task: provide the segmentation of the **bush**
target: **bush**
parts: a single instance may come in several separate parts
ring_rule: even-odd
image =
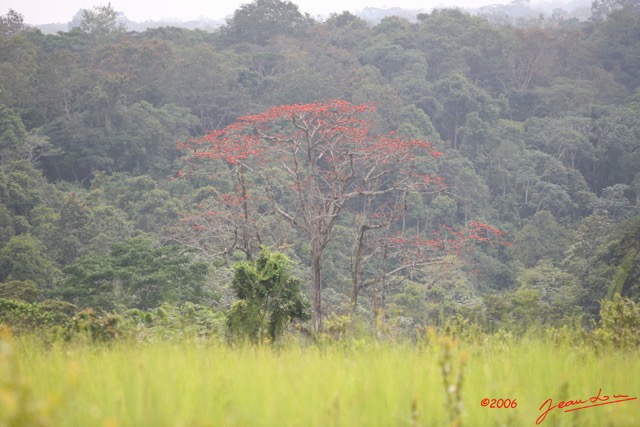
[[[602,301],[600,313],[601,318],[598,327],[594,330],[593,334],[596,345],[603,346],[611,345],[617,348],[631,348],[640,346],[640,305],[627,298],[623,298],[618,295],[609,301]]]
[[[55,314],[48,310],[41,304],[0,298],[0,324],[4,324],[10,327],[16,333],[30,332],[40,328],[46,328],[56,325],[56,318]]]
[[[103,312],[99,313],[90,308],[81,311],[71,319],[66,330],[68,339],[72,339],[79,336],[94,342],[107,342],[112,341],[124,335],[124,330],[122,322],[122,317],[116,314]]]
[[[234,265],[234,275],[231,286],[239,300],[233,304],[228,316],[228,323],[230,331],[234,338],[255,342],[262,342],[267,339],[274,343],[284,330],[287,324],[293,320],[299,320],[304,321],[309,319],[309,304],[301,292],[301,282],[291,275],[290,260],[284,255],[264,248],[254,262],[239,262]]]
[[[133,309],[124,313],[125,320],[133,324],[137,339],[144,341],[165,340],[192,338],[208,339],[223,336],[226,320],[224,313],[212,309],[208,307],[188,302],[178,306],[165,303],[157,308],[147,311]]]
[[[40,292],[32,281],[10,281],[8,282],[0,283],[0,298],[5,299],[22,301],[30,303],[36,302]]]

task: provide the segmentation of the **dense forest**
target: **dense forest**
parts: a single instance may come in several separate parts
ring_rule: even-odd
[[[268,332],[273,338],[286,326],[281,319],[297,319],[302,330],[337,329],[347,316],[391,333],[411,335],[418,328],[459,319],[489,331],[581,324],[587,328],[599,319],[602,301],[619,297],[640,301],[640,4],[633,1],[595,1],[592,19],[582,21],[556,16],[502,23],[456,9],[439,9],[419,15],[416,22],[390,16],[374,25],[346,11],[319,21],[303,13],[292,2],[256,0],[239,8],[219,29],[208,31],[166,27],[129,32],[110,5],[83,11],[78,27],[50,36],[26,25],[18,10],[0,17],[0,321],[28,329],[44,324],[93,321],[105,327],[122,316],[151,326],[158,319],[192,317],[202,329],[236,324],[269,311]]]

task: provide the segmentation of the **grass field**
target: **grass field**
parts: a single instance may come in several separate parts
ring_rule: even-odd
[[[495,338],[471,345],[459,344],[449,339],[435,339],[423,345],[370,343],[358,341],[320,346],[287,345],[280,349],[247,347],[234,348],[221,344],[176,343],[91,345],[55,345],[47,347],[31,339],[9,339],[5,338],[0,345],[0,425],[30,426],[45,425],[66,427],[115,426],[432,426],[535,426],[542,404],[551,397],[554,406],[562,400],[583,400],[587,403],[551,410],[540,426],[640,426],[640,400],[630,400],[567,412],[563,410],[595,404],[588,400],[600,393],[594,403],[603,403],[604,396],[623,395],[640,398],[640,352],[634,351],[597,353],[588,347],[557,346],[541,340],[503,341]],[[509,399],[514,408],[491,408],[480,405],[483,399]]]

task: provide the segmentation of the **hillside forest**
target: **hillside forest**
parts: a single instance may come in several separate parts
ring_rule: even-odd
[[[202,331],[232,327],[254,337],[275,339],[294,320],[301,331],[339,330],[342,321],[395,336],[414,336],[417,329],[445,325],[453,318],[489,332],[575,325],[588,329],[600,320],[602,302],[620,297],[630,304],[640,301],[640,5],[629,1],[593,2],[597,12],[588,21],[554,15],[509,22],[470,14],[458,9],[437,9],[411,20],[389,16],[374,25],[346,11],[316,20],[286,0],[257,0],[239,7],[224,25],[210,31],[172,27],[129,31],[109,5],[83,11],[78,27],[51,35],[26,25],[18,10],[0,17],[0,320],[20,331],[55,325],[97,323],[108,333],[110,322],[128,321],[149,326],[187,318]]]

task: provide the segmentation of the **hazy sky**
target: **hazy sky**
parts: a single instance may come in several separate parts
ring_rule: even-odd
[[[110,0],[112,6],[116,11],[123,12],[131,20],[140,22],[165,18],[177,18],[181,20],[189,20],[201,17],[216,19],[222,19],[233,13],[241,5],[253,0]],[[378,7],[400,7],[408,9],[430,9],[434,7],[452,6],[473,7],[491,4],[508,4],[511,0],[456,0],[452,1],[442,0],[293,0],[299,7],[302,12],[317,16],[347,10],[354,12],[362,9],[367,6]],[[97,5],[107,5],[108,0],[0,0],[0,15],[6,14],[10,8],[22,14],[27,24],[36,25],[48,23],[64,23],[69,22],[78,10],[90,8]]]

